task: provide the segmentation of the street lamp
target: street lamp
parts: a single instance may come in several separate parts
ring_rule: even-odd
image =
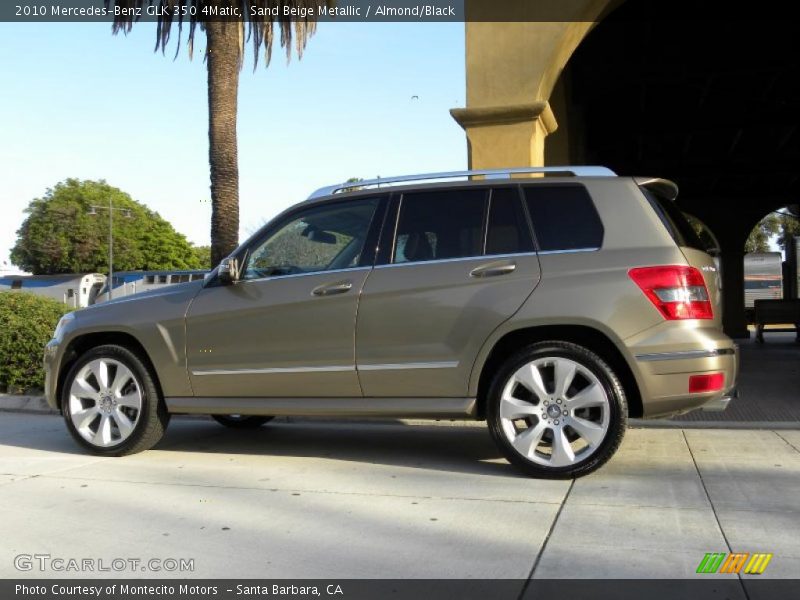
[[[88,214],[93,216],[98,215],[100,210],[108,210],[109,216],[109,238],[108,261],[108,268],[109,274],[108,278],[109,284],[108,291],[110,301],[113,297],[113,215],[114,211],[119,211],[127,218],[132,218],[131,209],[115,208],[111,198],[109,198],[108,206],[103,206],[91,205],[89,209]]]

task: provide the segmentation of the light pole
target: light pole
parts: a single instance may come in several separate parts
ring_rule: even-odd
[[[103,206],[91,205],[88,215],[97,215],[99,210],[108,210],[109,216],[109,237],[108,260],[108,274],[109,287],[108,298],[110,301],[113,297],[113,215],[114,211],[121,211],[126,218],[131,218],[132,216],[130,209],[114,208],[112,199],[109,196],[108,207]]]

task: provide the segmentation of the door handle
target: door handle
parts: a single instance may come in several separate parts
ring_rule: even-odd
[[[497,276],[508,274],[513,272],[516,268],[516,263],[510,263],[502,264],[494,263],[487,264],[477,267],[470,272],[471,277],[479,278]]]
[[[312,295],[321,297],[345,293],[349,291],[352,287],[352,282],[347,281],[345,282],[339,282],[331,284],[324,284],[317,287],[312,290]]]

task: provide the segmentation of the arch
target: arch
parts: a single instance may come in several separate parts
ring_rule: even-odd
[[[650,175],[674,179],[682,189],[677,201],[682,209],[697,216],[715,233],[721,248],[724,285],[728,290],[743,288],[743,244],[753,226],[770,210],[795,203],[800,196],[800,179],[796,167],[800,151],[800,42],[791,20],[778,21],[698,19],[694,3],[656,3],[645,0],[607,1],[575,0],[567,3],[566,13],[600,22],[467,23],[467,108],[451,111],[467,132],[471,167],[536,166],[544,164],[603,164],[622,174]],[[736,337],[747,335],[743,301],[735,294],[725,294],[725,331]],[[542,4],[510,0],[519,12]]]

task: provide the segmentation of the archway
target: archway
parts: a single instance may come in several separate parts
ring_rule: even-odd
[[[800,197],[800,137],[798,133],[800,113],[800,42],[791,23],[738,21],[716,22],[692,20],[690,12],[680,3],[654,3],[643,0],[628,0],[589,32],[568,63],[554,96],[554,116],[564,127],[547,141],[561,151],[548,154],[548,162],[562,162],[564,158],[574,164],[604,164],[623,174],[655,175],[675,180],[681,189],[678,205],[707,224],[719,239],[724,288],[732,290],[743,290],[744,241],[765,213],[797,202]],[[737,337],[747,337],[743,294],[725,293],[724,323],[727,334]]]

